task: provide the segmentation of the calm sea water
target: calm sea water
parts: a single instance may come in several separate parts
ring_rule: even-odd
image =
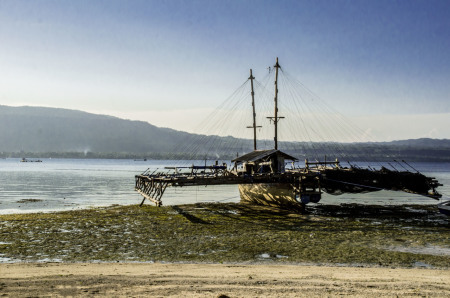
[[[155,169],[170,165],[181,164],[175,161],[151,161],[88,159],[42,159],[42,162],[20,162],[20,159],[0,159],[0,214],[54,211],[79,209],[99,206],[139,204],[143,198],[134,191],[134,176],[148,169]],[[179,188],[167,188],[166,192],[163,197],[163,203],[167,205],[202,202],[239,202],[240,198],[236,185],[226,185],[222,186],[199,186]],[[358,203],[383,204],[436,204],[438,201],[425,197],[398,192],[381,191],[367,194],[346,194],[339,196],[323,195],[322,204]],[[450,163],[412,163],[414,167],[426,175],[436,177],[444,186],[439,188],[445,199],[449,199],[450,189]],[[193,162],[182,162],[186,165]]]

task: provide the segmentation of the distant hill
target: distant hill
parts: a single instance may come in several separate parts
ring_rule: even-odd
[[[211,144],[217,143],[216,147],[209,147],[212,159],[218,156],[222,159],[235,157],[237,152],[244,152],[252,149],[252,140],[238,140],[232,137],[202,136],[165,128],[157,127],[146,122],[126,120],[115,117],[88,113],[74,110],[38,107],[12,107],[0,105],[0,157],[24,157],[71,157],[146,158],[173,158],[175,153],[180,157],[192,157],[191,152],[180,152],[180,144],[188,142],[192,143],[209,140]],[[422,139],[377,143],[339,144],[339,148],[347,152],[350,160],[390,160],[394,158],[414,160],[450,161],[450,140]],[[293,143],[280,143],[280,148],[296,148],[284,150],[301,159],[315,156],[327,156],[334,159],[328,152],[318,152],[316,148],[327,147],[323,144]],[[205,156],[203,152],[201,159]]]
[[[448,139],[439,139],[423,138],[419,138],[421,139],[416,139],[398,140],[390,142],[377,143],[379,144],[395,146],[403,146],[412,147],[419,148],[417,147],[426,148],[446,148],[450,147],[450,140]]]
[[[0,106],[0,151],[7,152],[23,151],[28,152],[113,152],[141,153],[146,152],[163,152],[171,148],[177,140],[189,134],[166,128],[160,128],[146,122],[126,120],[110,116],[92,114],[79,111],[63,109],[38,107],[16,107]]]

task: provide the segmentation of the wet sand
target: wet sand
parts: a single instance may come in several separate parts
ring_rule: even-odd
[[[284,265],[191,264],[99,263],[17,263],[15,264],[0,264],[0,291],[5,297],[50,296],[141,296],[164,297],[176,296],[197,297],[266,297],[332,296],[345,295],[364,297],[387,296],[411,296],[448,297],[450,293],[450,270],[373,268]]]

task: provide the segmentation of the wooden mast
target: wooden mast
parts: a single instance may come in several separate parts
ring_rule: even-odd
[[[258,127],[262,127],[260,126],[256,126],[256,116],[255,107],[254,92],[253,79],[255,79],[252,74],[252,69],[250,69],[250,75],[249,79],[251,80],[251,92],[252,100],[253,118],[253,125],[251,126],[247,126],[247,128],[253,128],[254,140],[254,150],[257,150],[257,146],[256,129]]]
[[[276,63],[274,66],[275,70],[276,68],[275,79],[275,95],[274,100],[275,104],[274,113],[274,117],[266,117],[274,121],[275,131],[274,136],[275,150],[279,149],[278,148],[278,120],[283,118],[285,117],[278,117],[278,69],[281,68],[278,62],[278,56],[276,59]]]

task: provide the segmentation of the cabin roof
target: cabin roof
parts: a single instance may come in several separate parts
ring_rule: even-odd
[[[267,157],[272,155],[276,155],[284,157],[286,159],[295,161],[298,160],[298,159],[278,150],[274,149],[271,149],[267,150],[256,150],[236,158],[236,159],[232,160],[232,162],[252,162],[263,159]]]

